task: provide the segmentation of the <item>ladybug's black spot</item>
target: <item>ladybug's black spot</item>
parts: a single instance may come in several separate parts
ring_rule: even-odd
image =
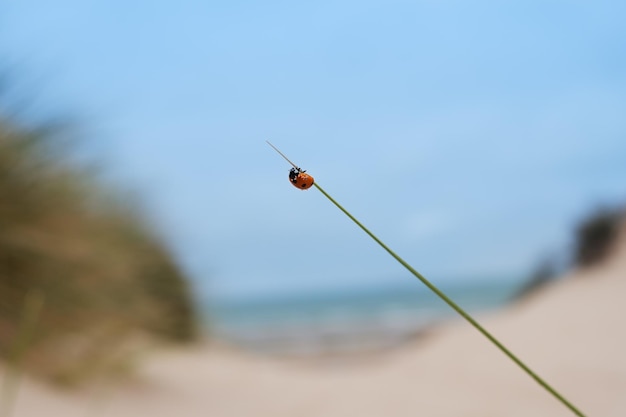
[[[306,188],[306,184],[302,184],[301,186],[302,188]]]

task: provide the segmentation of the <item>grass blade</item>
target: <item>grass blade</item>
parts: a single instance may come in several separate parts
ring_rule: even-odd
[[[481,325],[468,313],[453,301],[444,293],[392,250],[383,242],[334,199],[316,182],[313,185],[329,200],[345,214],[398,262],[408,270],[413,275],[438,296],[467,321],[490,341],[541,386],[579,417],[585,417],[583,413],[530,368]]]

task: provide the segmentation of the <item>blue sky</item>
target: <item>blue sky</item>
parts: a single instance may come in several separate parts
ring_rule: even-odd
[[[563,250],[570,242],[573,224],[593,207],[626,200],[626,4],[618,1],[507,1],[373,1],[265,2],[149,1],[7,0],[0,5],[0,54],[25,90],[37,96],[36,114],[70,113],[84,126],[87,152],[104,166],[108,178],[132,190],[202,291],[224,296],[244,296],[406,283],[410,276],[315,190],[297,191],[287,181],[288,165],[264,143],[267,138],[307,171],[333,196],[412,265],[436,282],[525,275],[547,252]]]

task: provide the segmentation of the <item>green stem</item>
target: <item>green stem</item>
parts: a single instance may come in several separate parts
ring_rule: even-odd
[[[386,245],[334,199],[323,189],[316,183],[313,185],[327,198],[395,259],[425,285],[438,296],[481,333],[522,369],[540,385],[578,416],[585,417],[583,413],[545,381],[540,377],[490,333],[471,316],[453,301]]]

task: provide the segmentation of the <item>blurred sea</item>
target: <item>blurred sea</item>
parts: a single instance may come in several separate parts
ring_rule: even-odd
[[[381,288],[356,291],[345,291],[241,300],[233,301],[212,302],[207,310],[211,334],[218,339],[245,349],[263,353],[298,356],[379,350],[392,347],[415,338],[439,322],[458,317],[457,313],[420,283],[399,288]],[[505,280],[444,286],[440,288],[453,300],[470,313],[478,313],[498,308],[511,301],[521,285],[519,281]]]

